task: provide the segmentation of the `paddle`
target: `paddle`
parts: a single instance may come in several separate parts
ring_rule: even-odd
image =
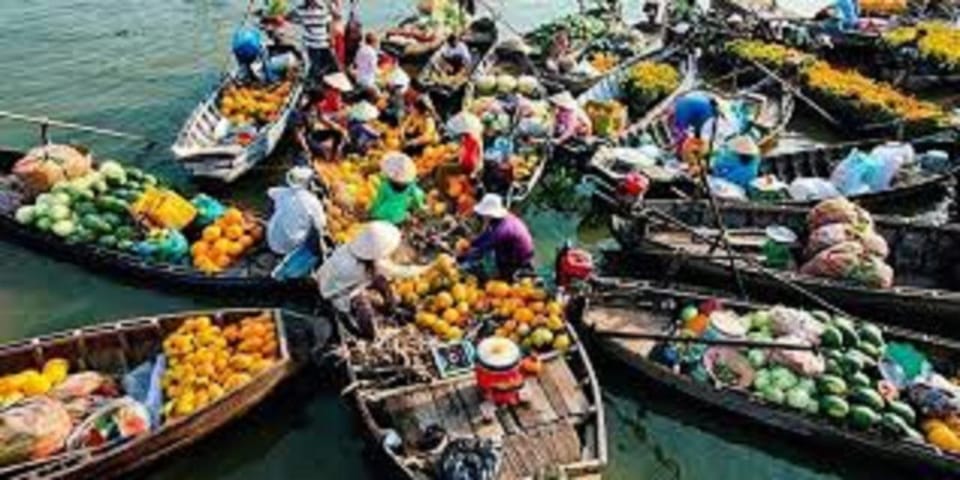
[[[142,141],[147,143],[146,149],[153,148],[156,142],[142,135],[86,125],[58,120],[45,117],[38,117],[0,110],[0,118],[5,118],[39,125],[43,128],[42,133],[46,138],[46,127],[54,127],[63,128],[102,135],[130,140]]]
[[[696,343],[716,346],[741,347],[769,349],[815,351],[816,347],[810,345],[750,340],[694,337],[661,333],[634,332],[607,330],[598,330],[594,329],[593,333],[605,337],[640,340],[651,340],[684,343]]]
[[[764,73],[778,82],[817,113],[836,127],[842,127],[843,125],[818,104],[803,93],[800,89],[778,75],[774,72],[758,62],[750,59],[745,60]]]

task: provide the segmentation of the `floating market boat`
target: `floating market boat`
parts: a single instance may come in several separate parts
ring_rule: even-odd
[[[13,242],[37,252],[80,265],[92,270],[106,272],[142,285],[153,287],[160,285],[170,288],[217,295],[231,296],[248,294],[265,295],[284,293],[306,293],[312,291],[310,280],[277,280],[271,277],[271,271],[283,260],[261,244],[248,251],[233,264],[222,271],[206,273],[188,263],[174,264],[157,261],[150,261],[134,251],[132,240],[128,248],[123,248],[115,235],[110,243],[100,238],[94,241],[59,235],[50,228],[45,230],[30,222],[25,222],[17,218],[15,206],[0,213],[0,233],[5,241]],[[15,163],[25,156],[24,152],[0,149],[0,172],[5,175],[10,173]],[[130,204],[122,204],[118,207],[101,201],[102,206],[109,208],[122,221],[124,216],[133,217],[127,210]],[[263,229],[263,221],[255,218],[249,218],[250,222],[256,222]]]
[[[58,377],[46,385],[51,388],[46,395],[25,397],[4,407],[6,413],[42,400],[47,412],[65,411],[62,402],[72,402],[76,424],[60,438],[56,436],[60,428],[51,423],[44,432],[67,446],[49,450],[47,456],[29,458],[0,466],[0,477],[22,479],[94,479],[121,478],[186,448],[243,415],[264,400],[308,359],[306,350],[324,344],[332,331],[332,324],[287,311],[238,308],[168,314],[122,320],[0,345],[0,362],[6,375],[25,375],[26,368],[44,372],[36,377]],[[165,362],[158,368],[156,357],[162,352],[170,359],[184,355],[179,337],[190,339],[207,334],[218,346],[221,339],[228,364],[223,371],[230,374],[222,386],[217,379],[207,381],[218,390],[209,396],[206,404],[188,403],[183,394],[171,394],[177,367]],[[157,413],[163,423],[151,426],[144,404],[124,395],[119,379],[139,367],[146,370],[147,376],[164,375],[162,401],[173,407]],[[75,385],[92,382],[91,377],[96,378],[103,408],[77,409],[83,402],[92,402],[88,393],[82,393]],[[238,352],[254,352],[243,343],[254,336],[261,347],[242,362],[237,361]],[[112,424],[116,427],[108,432],[102,425]],[[117,438],[117,429],[130,438]],[[14,444],[5,444],[4,449],[16,449]],[[79,372],[69,376],[69,369],[75,369]],[[100,427],[108,437],[102,439]],[[16,459],[4,456],[6,462]]]
[[[952,428],[938,420],[923,419],[906,393],[894,400],[895,386],[880,379],[876,358],[893,349],[903,351],[917,347],[944,376],[955,376],[960,356],[960,343],[900,329],[881,328],[820,313],[812,317],[807,312],[724,299],[698,293],[633,284],[611,279],[602,279],[615,289],[588,294],[578,318],[590,342],[651,382],[696,402],[816,446],[858,453],[865,458],[922,473],[925,478],[952,478],[960,473],[960,450],[940,437],[957,438]],[[708,318],[725,317],[707,327],[717,330],[728,325],[747,336],[721,337],[701,344],[682,342],[681,327],[689,324],[678,320],[689,309],[694,315],[711,306],[720,306]],[[763,325],[764,320],[791,316],[814,319],[826,325],[822,336],[811,339],[773,339]],[[797,366],[782,358],[811,359],[803,368],[826,359],[826,372],[820,374],[781,365]],[[664,351],[680,352],[680,358],[691,359],[700,350],[703,359],[688,367],[694,372],[668,365],[675,356]],[[918,430],[928,430],[926,439]],[[953,448],[953,454],[938,447]],[[819,347],[811,353],[811,344]]]
[[[422,277],[395,282],[392,288],[406,298],[394,312],[396,322],[382,322],[373,341],[355,336],[346,317],[338,321],[343,347],[346,388],[358,411],[366,435],[394,477],[416,479],[437,478],[445,472],[471,470],[477,478],[539,478],[552,475],[567,478],[597,478],[607,462],[607,436],[600,388],[594,368],[573,327],[566,321],[562,303],[551,299],[528,279],[511,284],[494,280],[482,287],[460,278],[454,259],[439,258]],[[450,296],[478,299],[474,307],[465,306],[463,315],[446,306]],[[500,310],[483,313],[493,298],[519,306],[513,314]],[[537,314],[526,306],[538,297],[544,310]],[[423,299],[409,298],[423,285]]]
[[[397,25],[386,30],[381,36],[381,48],[398,59],[402,65],[409,65],[419,70],[430,58],[433,53],[441,47],[451,33],[460,33],[468,24],[470,19],[466,12],[461,11],[455,2],[442,2],[443,8],[430,12],[419,11],[402,19]]]
[[[611,226],[613,234],[625,252],[614,254],[625,273],[645,267],[676,273],[678,277],[694,283],[729,289],[735,288],[730,270],[731,261],[735,263],[745,290],[764,293],[766,299],[805,300],[788,281],[855,314],[870,317],[889,324],[960,338],[960,280],[955,269],[957,252],[960,247],[960,228],[953,224],[936,226],[905,218],[873,216],[874,229],[886,242],[890,252],[885,262],[896,272],[892,288],[874,288],[846,281],[810,275],[793,270],[763,268],[766,227],[776,225],[788,227],[799,236],[799,244],[806,244],[808,209],[757,204],[721,204],[719,210],[733,253],[732,260],[717,237],[716,221],[708,201],[646,200],[641,211],[628,215],[614,215]]]
[[[462,104],[465,86],[475,70],[482,62],[497,43],[498,37],[498,28],[495,22],[489,18],[481,18],[471,22],[462,38],[470,50],[473,63],[465,68],[462,72],[455,75],[450,75],[443,70],[442,50],[436,50],[417,77],[417,82],[420,89],[430,95],[438,112],[445,118],[457,112]]]
[[[300,51],[286,47],[271,50],[271,62],[283,57],[288,65],[288,77],[271,85],[243,82],[241,70],[236,69],[201,103],[195,108],[180,131],[172,148],[175,157],[195,179],[229,183],[234,181],[271,155],[284,135],[291,114],[297,107],[304,88],[306,66]]]

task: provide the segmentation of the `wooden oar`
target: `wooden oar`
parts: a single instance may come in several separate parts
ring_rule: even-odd
[[[835,126],[840,127],[844,126],[839,121],[818,104],[803,93],[800,89],[781,77],[771,70],[760,63],[750,59],[745,59],[750,63],[761,71],[781,84],[786,89],[796,96],[821,116]]]
[[[121,132],[116,130],[108,129],[75,123],[56,120],[45,117],[40,117],[21,114],[0,110],[0,118],[5,118],[40,125],[45,127],[50,126],[80,131],[130,140],[144,141],[150,144],[156,143],[142,135]]]
[[[661,333],[633,332],[609,330],[592,330],[596,334],[605,337],[629,339],[665,341],[683,343],[696,343],[717,346],[740,347],[770,349],[815,351],[816,347],[810,345],[790,343],[781,343],[769,341],[763,341],[732,339],[693,337]]]

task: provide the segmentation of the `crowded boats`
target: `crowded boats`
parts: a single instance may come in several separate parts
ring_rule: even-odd
[[[50,120],[41,119],[41,145],[0,151],[0,238],[145,288],[169,288],[255,306],[120,320],[0,346],[0,438],[7,438],[0,473],[3,478],[120,478],[236,420],[285,381],[312,381],[297,372],[306,363],[334,372],[384,473],[408,479],[599,478],[612,456],[599,356],[612,356],[653,388],[659,388],[812,446],[846,447],[906,471],[960,475],[960,270],[956,269],[960,233],[952,207],[960,162],[960,108],[928,91],[928,85],[953,85],[960,61],[949,45],[960,37],[956,13],[923,2],[835,0],[809,10],[767,2],[719,1],[706,10],[684,1],[644,1],[638,18],[627,18],[620,2],[602,2],[521,33],[481,1],[426,0],[396,25],[376,29],[360,24],[356,1],[254,1],[229,41],[235,65],[188,116],[171,146],[172,157],[202,191],[82,146],[49,141]],[[527,220],[551,175],[575,179],[559,204],[575,197],[608,222],[613,241],[589,248],[569,242],[554,252]],[[264,210],[234,198],[240,183],[273,181],[256,191]],[[834,134],[826,142],[803,130],[811,120]],[[849,52],[876,52],[876,66]],[[789,136],[806,134],[814,141],[796,146]]]

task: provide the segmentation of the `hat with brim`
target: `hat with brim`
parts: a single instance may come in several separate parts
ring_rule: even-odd
[[[324,83],[343,92],[350,92],[353,88],[352,84],[346,74],[339,72],[337,73],[329,74],[323,77]]]
[[[483,130],[483,125],[480,119],[474,114],[467,112],[460,112],[448,121],[447,128],[453,134],[458,135],[467,133],[474,134],[480,134]]]
[[[299,166],[290,169],[286,175],[286,181],[289,186],[294,187],[305,187],[313,177],[314,173],[310,167]]]
[[[363,122],[371,121],[379,117],[380,113],[376,107],[367,101],[364,100],[350,108],[348,115],[348,117],[352,120]]]
[[[478,215],[486,217],[499,219],[507,216],[509,212],[504,206],[502,197],[500,195],[491,193],[485,195],[479,203],[475,205],[474,212]]]
[[[403,183],[409,183],[415,180],[417,172],[416,165],[408,155],[398,152],[390,152],[385,155],[381,163],[381,170],[386,177],[394,182]]]
[[[756,156],[760,155],[760,150],[756,143],[751,138],[741,135],[735,137],[728,141],[729,148],[736,154],[748,156]]]
[[[404,88],[410,85],[410,78],[408,74],[400,67],[395,67],[389,75],[387,82],[389,86],[394,87],[400,87]]]
[[[578,105],[571,93],[565,91],[561,93],[553,95],[549,99],[550,103],[554,105],[562,108],[573,109],[577,107]]]
[[[364,229],[353,241],[349,243],[348,248],[353,255],[362,260],[373,261],[382,259],[391,255],[399,246],[401,242],[401,233],[397,227],[387,222],[379,221],[374,221],[367,224]]]

